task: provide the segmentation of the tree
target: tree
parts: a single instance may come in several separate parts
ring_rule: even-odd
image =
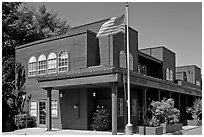
[[[22,112],[22,95],[25,94],[24,85],[26,76],[24,68],[21,64],[16,62],[15,57],[15,47],[38,40],[55,36],[66,34],[70,29],[68,22],[57,17],[57,14],[52,11],[48,11],[44,5],[40,6],[39,10],[33,9],[35,8],[29,7],[26,3],[14,2],[3,2],[2,5],[2,99],[3,103],[2,104],[3,110],[2,114],[3,118],[3,132],[5,129],[14,128],[8,124],[8,120],[12,121],[12,118],[18,113]],[[7,126],[4,130],[5,124]]]

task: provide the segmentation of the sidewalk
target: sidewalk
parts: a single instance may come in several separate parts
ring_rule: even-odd
[[[5,132],[1,134],[4,135],[110,135],[113,133],[106,131],[96,131],[78,130],[74,130],[62,129],[64,130],[58,129],[54,129],[51,131],[47,131],[46,128],[41,128],[37,127],[35,128],[27,128],[18,130],[11,132]],[[163,134],[166,135],[201,135],[202,133],[202,126],[198,127],[199,126],[183,126],[181,131],[176,131],[178,132]],[[118,135],[122,135],[125,133],[118,133]]]
[[[202,135],[202,126],[184,126],[183,125],[182,130],[171,133],[163,134],[166,135]]]

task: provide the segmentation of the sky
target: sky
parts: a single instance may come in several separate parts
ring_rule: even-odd
[[[202,66],[202,2],[174,2],[170,3],[166,2],[129,2],[129,26],[138,31],[139,37],[139,43],[138,47],[139,49],[152,47],[163,46],[173,51],[176,55],[176,66],[191,65],[195,65],[201,68]],[[41,5],[44,4],[49,11],[51,10],[58,13],[58,17],[67,20],[72,27],[73,27],[97,21],[111,17],[116,17],[121,15],[125,13],[125,2],[75,2],[51,2],[33,3],[33,2],[28,4],[37,8]]]

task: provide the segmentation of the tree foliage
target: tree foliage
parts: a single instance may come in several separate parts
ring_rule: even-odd
[[[202,117],[202,99],[195,99],[193,103],[193,106],[188,108],[187,108],[186,112],[191,114],[193,119],[196,120],[200,120]]]
[[[22,101],[23,103],[22,95],[26,93],[24,88],[24,84],[26,79],[26,75],[24,67],[19,63],[16,62],[15,57],[15,48],[20,45],[51,37],[65,34],[69,32],[70,27],[66,20],[62,20],[56,16],[58,15],[52,11],[48,11],[44,5],[40,6],[38,10],[35,9],[29,6],[25,3],[15,2],[2,2],[2,89],[3,113],[3,120],[10,118],[19,113],[22,112]]]

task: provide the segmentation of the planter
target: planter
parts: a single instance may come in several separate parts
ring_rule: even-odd
[[[145,126],[147,127],[143,126],[139,126],[139,134],[146,135],[161,135],[163,132],[163,127],[161,126],[155,127],[151,127]]]
[[[169,133],[177,131],[182,130],[182,123],[178,123],[176,124],[166,124],[168,125],[164,124],[160,124],[163,126],[163,133]]]
[[[187,124],[193,126],[198,126],[202,125],[202,120],[187,120]]]

